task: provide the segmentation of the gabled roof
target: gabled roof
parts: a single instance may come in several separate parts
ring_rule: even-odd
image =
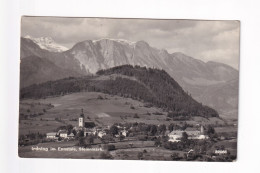
[[[65,130],[60,130],[58,133],[62,134],[60,133],[66,133],[67,135],[67,131]]]
[[[56,136],[57,133],[55,132],[49,132],[51,133],[47,133],[46,136]]]
[[[185,130],[186,131],[199,131],[198,128],[187,127]]]
[[[174,130],[167,135],[183,135],[181,134],[185,131],[179,130]]]

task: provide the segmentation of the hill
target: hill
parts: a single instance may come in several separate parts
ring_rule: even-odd
[[[70,78],[55,81],[51,81],[37,85],[34,85],[21,89],[20,98],[43,98],[49,96],[54,96],[77,92],[85,91],[104,92],[102,93],[117,95],[142,101],[147,103],[145,106],[154,105],[169,112],[169,117],[181,116],[188,117],[194,116],[209,117],[219,117],[218,113],[214,109],[204,106],[196,101],[182,89],[180,85],[163,70],[154,69],[138,66],[124,65],[105,70],[97,71],[97,76],[88,77]]]
[[[80,76],[80,74],[76,73],[76,72],[63,69],[57,66],[47,59],[45,58],[41,58],[33,55],[24,58],[20,65],[21,70],[20,77],[20,86],[23,87],[37,83],[41,83],[52,80],[55,80],[67,77],[74,76]]]
[[[62,52],[52,52],[39,48],[41,47],[31,40],[26,38],[21,38],[21,60],[22,62],[24,57],[33,55],[47,59],[59,68],[82,75],[91,75],[102,69],[108,69],[113,67],[127,64],[160,69],[164,69],[170,76],[176,80],[185,91],[190,93],[192,97],[198,101],[215,109],[222,115],[226,115],[231,113],[231,117],[237,117],[237,113],[238,97],[232,93],[228,92],[230,89],[229,81],[234,80],[238,80],[239,76],[238,70],[224,64],[215,62],[205,62],[186,55],[180,52],[170,53],[165,50],[161,50],[153,47],[144,41],[131,42],[125,40],[113,39],[88,40],[77,43],[69,50]],[[218,94],[216,91],[214,95],[204,91],[212,90],[219,91],[227,89],[224,94]],[[222,100],[222,106],[219,106],[218,102],[211,97],[218,95],[219,100]],[[23,83],[22,87],[28,86],[33,83],[25,81],[20,81]],[[233,100],[232,102],[237,105],[229,107],[229,100]],[[238,82],[235,87],[236,91],[233,92],[238,94]],[[39,79],[42,78],[41,75],[46,75],[43,73],[38,75]],[[21,66],[21,74],[25,71]],[[39,83],[36,77],[34,83]],[[77,77],[79,75],[70,75],[73,77]],[[60,79],[63,77],[58,77],[55,79]]]
[[[69,77],[76,77],[84,75],[87,75],[86,71],[82,70],[79,62],[74,60],[62,53],[52,52],[47,51],[49,50],[42,49],[35,43],[31,40],[26,38],[21,38],[21,49],[20,56],[21,54],[20,75],[20,88],[26,87],[30,85],[45,82],[51,80],[55,80],[64,78]]]

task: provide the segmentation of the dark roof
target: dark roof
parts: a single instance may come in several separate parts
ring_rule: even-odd
[[[92,121],[88,121],[84,122],[84,127],[87,128],[92,128],[96,126],[94,122]]]
[[[187,131],[199,131],[199,129],[197,128],[188,127],[184,130]]]

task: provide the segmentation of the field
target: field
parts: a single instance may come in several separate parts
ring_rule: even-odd
[[[83,109],[85,117],[87,120],[95,122],[96,125],[100,127],[106,127],[118,123],[142,122],[146,124],[152,124],[156,125],[163,124],[167,127],[170,123],[181,124],[187,123],[193,125],[201,124],[206,125],[210,124],[217,125],[214,130],[221,135],[232,137],[236,137],[237,128],[238,127],[226,124],[227,122],[220,118],[211,118],[193,117],[189,120],[185,121],[175,121],[167,119],[167,112],[165,112],[160,108],[149,106],[144,102],[122,97],[96,92],[82,92],[56,97],[50,97],[43,99],[28,99],[20,101],[20,108],[19,131],[19,135],[26,135],[30,133],[34,133],[45,134],[49,132],[55,132],[61,126],[71,125],[78,127],[78,118],[81,113],[81,109]],[[171,160],[171,155],[177,152],[180,156],[184,156],[184,151],[178,150],[171,150],[160,147],[156,147],[154,141],[137,141],[139,140],[127,141],[131,138],[128,138],[121,142],[117,139],[111,144],[115,146],[115,150],[111,151],[102,150],[94,151],[79,151],[78,141],[67,141],[55,142],[35,143],[28,146],[19,146],[19,156],[29,158],[75,158],[98,159],[108,159],[106,158],[134,160],[138,159],[153,160]],[[217,142],[211,149],[213,151],[216,147],[225,146],[232,154],[236,154],[236,141],[226,140]],[[100,139],[95,139],[91,149],[103,149],[104,145]],[[32,147],[39,147],[48,148],[49,152],[43,151],[32,151]],[[58,151],[58,147],[65,148],[74,148],[78,151]],[[50,151],[51,148],[55,148],[57,150]]]
[[[35,132],[44,133],[52,131],[56,129],[60,126],[70,124],[77,127],[78,118],[83,108],[85,116],[88,120],[94,121],[99,126],[110,126],[115,123],[134,122],[143,122],[147,124],[162,124],[168,125],[174,121],[166,121],[167,113],[161,109],[154,107],[146,107],[143,102],[127,98],[95,92],[79,92],[81,93],[76,93],[58,97],[51,97],[44,99],[28,99],[20,101],[20,114],[27,115],[33,114],[33,116],[26,119],[20,116],[19,130],[19,134],[26,134],[30,132]],[[194,118],[186,122],[190,124],[195,124],[200,123],[205,124],[224,123],[222,119],[214,118],[207,119],[200,117],[194,117]],[[133,118],[136,114],[140,118]],[[30,112],[25,112],[30,108]],[[179,121],[176,123],[183,123]],[[46,105],[52,105],[47,107]]]
[[[108,153],[115,159],[121,159],[134,160],[138,159],[138,153],[142,152],[144,159],[153,160],[160,160],[163,158],[170,161],[170,156],[173,152],[173,151],[161,148],[154,147],[154,141],[127,141],[114,143],[110,143],[116,146],[116,150],[108,152],[104,151],[105,150],[99,151],[80,151],[78,146],[76,146],[76,141],[71,141],[69,142],[57,142],[41,143],[36,145],[30,146],[19,147],[19,156],[29,158],[63,158],[94,159],[92,158],[99,159],[103,159],[101,153]],[[58,147],[65,148],[74,148],[78,151],[58,151]],[[32,151],[32,147],[37,147],[42,148],[48,148],[48,151]],[[92,149],[102,149],[105,144],[99,144],[94,146],[93,144]],[[55,151],[50,151],[50,148],[55,148]],[[131,147],[129,146],[130,142],[132,145]],[[184,154],[180,150],[179,153]]]
[[[106,126],[111,125],[117,122],[142,122],[154,124],[158,124],[165,121],[166,117],[166,113],[160,109],[153,107],[150,108],[144,107],[144,103],[134,100],[128,98],[124,98],[116,96],[107,95],[102,93],[92,92],[83,92],[81,93],[76,93],[59,97],[45,98],[47,99],[32,100],[34,99],[22,100],[20,103],[20,109],[22,113],[24,110],[28,109],[28,105],[33,105],[34,111],[37,116],[31,118],[25,119],[20,119],[19,134],[25,134],[29,132],[34,132],[45,133],[58,127],[62,125],[72,124],[73,126],[77,125],[78,118],[83,108],[85,116],[88,120],[94,121],[98,126]],[[43,113],[45,114],[38,115],[43,109],[36,107],[42,107],[42,105],[48,105],[50,104],[54,106]],[[136,113],[140,118],[133,118]],[[156,115],[159,111],[163,115]]]

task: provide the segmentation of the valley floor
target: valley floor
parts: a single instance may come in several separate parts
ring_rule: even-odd
[[[151,106],[146,106],[144,102],[127,98],[95,92],[82,92],[56,97],[51,97],[43,99],[29,99],[20,101],[19,137],[31,134],[44,134],[56,131],[60,127],[70,125],[78,127],[78,119],[82,108],[88,121],[93,121],[97,126],[102,127],[111,126],[116,123],[141,123],[157,125],[164,124],[168,127],[172,123],[183,125],[185,123],[195,126],[198,124],[209,125],[214,125],[216,133],[218,133],[222,136],[228,136],[228,138],[223,138],[215,141],[209,149],[212,153],[215,148],[221,147],[227,149],[231,155],[236,156],[236,140],[237,126],[233,125],[234,122],[228,122],[219,118],[211,118],[193,117],[192,119],[184,121],[174,121],[167,119],[167,113],[161,109]],[[50,158],[105,159],[150,160],[190,160],[184,157],[191,148],[179,150],[177,149],[173,150],[162,147],[155,146],[155,141],[151,140],[131,140],[127,137],[121,141],[115,140],[115,142],[105,144],[96,138],[92,145],[82,149],[77,145],[78,140],[74,139],[70,141],[63,140],[54,142],[42,141],[27,141],[28,145],[19,145],[18,151],[20,157],[31,158]],[[216,158],[224,156],[214,155],[209,155],[205,153],[194,160],[209,161],[220,161]],[[110,151],[104,149],[104,145],[111,145],[116,147]],[[59,148],[72,148],[71,151],[59,151]],[[48,151],[45,151],[47,147]]]

